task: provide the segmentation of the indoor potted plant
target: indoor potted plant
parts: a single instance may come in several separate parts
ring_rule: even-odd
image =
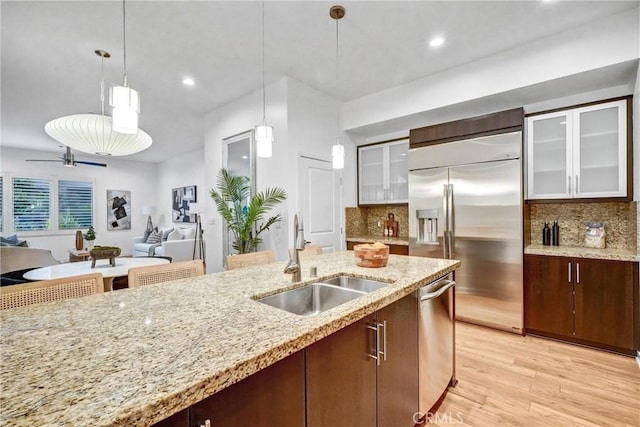
[[[85,250],[88,250],[92,248],[94,244],[94,240],[96,239],[96,235],[93,226],[90,226],[86,234],[84,234],[85,246]]]
[[[255,252],[262,240],[259,236],[263,231],[268,230],[270,226],[282,220],[280,213],[270,217],[266,221],[262,222],[266,213],[275,206],[286,199],[286,191],[280,188],[268,188],[263,191],[251,196],[249,179],[247,177],[230,175],[223,167],[218,174],[216,189],[212,189],[210,193],[216,205],[217,210],[224,220],[229,230],[233,235],[232,247],[240,254],[245,253]]]

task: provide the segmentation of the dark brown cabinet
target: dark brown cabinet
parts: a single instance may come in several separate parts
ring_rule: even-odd
[[[633,335],[638,333],[633,327],[638,324],[638,264],[633,262],[559,257],[535,255],[525,255],[525,327],[527,332],[540,334],[600,347],[611,350],[632,354],[637,345]]]
[[[320,427],[335,426],[366,427],[410,427],[414,425],[413,416],[419,408],[418,359],[418,293],[414,293],[336,332],[300,351],[226,388],[196,404],[158,423],[153,427],[234,427],[248,425],[255,427]]]
[[[389,248],[389,254],[404,255],[409,255],[409,246],[407,245],[400,245],[388,244]],[[360,242],[346,241],[346,249],[349,250],[353,250],[354,246],[358,244],[362,244]]]
[[[382,427],[413,426],[412,417],[418,407],[418,332],[417,293],[402,299],[308,347],[306,351],[307,403],[307,427],[319,427],[343,425],[368,427],[375,426]]]
[[[254,427],[299,427],[304,425],[305,415],[305,407],[304,352],[300,351],[262,370],[194,405],[190,409],[190,426],[195,427],[205,426],[207,419],[212,427],[236,427],[246,425]]]

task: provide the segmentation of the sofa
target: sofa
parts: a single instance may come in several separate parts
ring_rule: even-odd
[[[53,256],[50,250],[24,247],[19,247],[5,246],[0,248],[0,286],[25,283],[29,281],[22,277],[24,273],[36,268],[59,264],[59,263]]]
[[[157,243],[147,243],[147,236],[133,237],[133,257],[154,256],[159,256],[170,257],[173,262],[192,260],[195,241],[195,230],[192,228],[181,229],[178,228],[161,231],[163,240]]]

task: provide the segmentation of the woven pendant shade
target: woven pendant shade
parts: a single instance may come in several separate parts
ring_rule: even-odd
[[[77,114],[59,118],[46,123],[45,132],[57,141],[75,150],[91,154],[119,156],[124,156],[134,154],[149,148],[152,143],[151,137],[140,128],[136,134],[124,134],[113,131],[111,117],[95,114]]]

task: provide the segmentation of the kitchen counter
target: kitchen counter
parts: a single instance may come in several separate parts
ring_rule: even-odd
[[[524,253],[526,254],[571,257],[580,258],[587,258],[608,260],[631,261],[639,261],[637,254],[628,250],[604,248],[602,249],[581,247],[561,246],[546,246],[538,244],[533,244],[525,247]]]
[[[229,271],[188,279],[0,312],[1,327],[0,388],[0,423],[4,426],[149,426],[272,364],[407,295],[425,284],[454,270],[460,265],[459,261],[390,255],[387,268],[371,269],[354,266],[352,251],[318,255],[303,262],[303,282],[292,284],[290,275],[283,274],[284,262]],[[301,317],[252,300],[341,273],[391,282],[389,286],[351,301],[315,316]],[[310,266],[317,266],[318,278],[309,278]]]
[[[399,245],[408,246],[408,238],[398,237],[387,237],[365,236],[356,236],[352,237],[347,237],[344,239],[348,242],[363,243],[369,243],[380,242],[389,245]]]

